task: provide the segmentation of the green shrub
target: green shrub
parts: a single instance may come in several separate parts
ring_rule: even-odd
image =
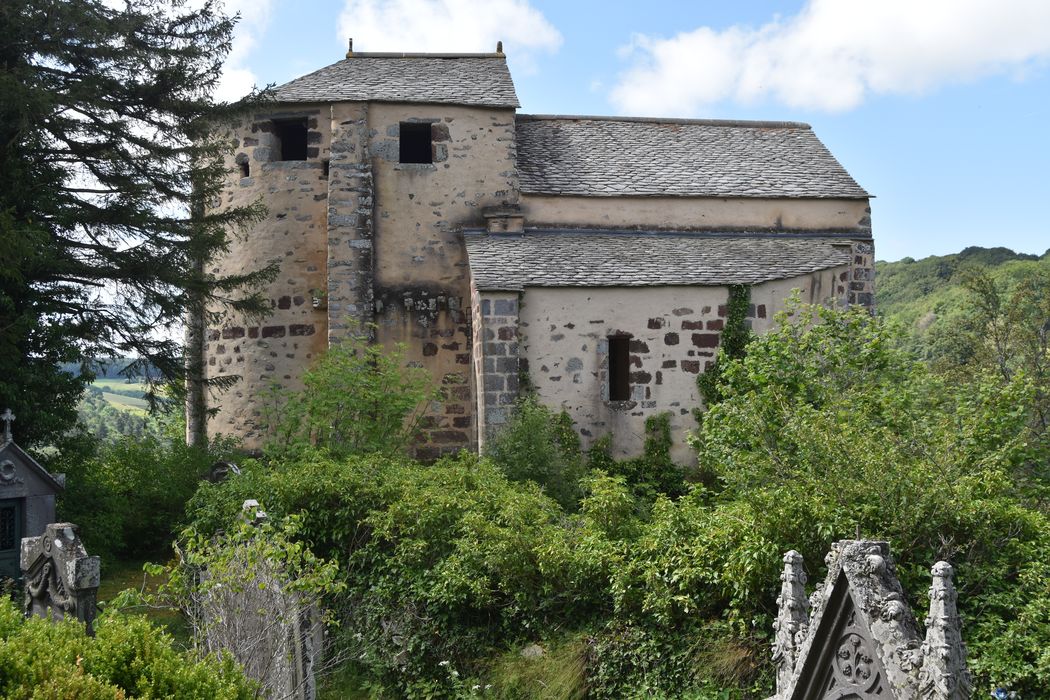
[[[462,679],[479,676],[492,650],[530,641],[550,626],[582,625],[611,613],[608,580],[624,548],[605,534],[621,521],[596,514],[590,506],[579,516],[569,516],[534,484],[511,482],[489,461],[466,454],[425,467],[409,461],[373,455],[335,460],[318,451],[299,461],[268,467],[260,463],[246,463],[243,475],[222,484],[203,484],[189,506],[199,532],[213,531],[237,515],[242,500],[264,494],[271,517],[299,513],[302,525],[301,536],[316,554],[340,561],[348,589],[332,605],[343,612],[341,639],[345,652],[356,658],[369,677],[398,696],[421,697],[451,693]],[[596,489],[615,503],[615,483]]]
[[[270,457],[279,458],[293,455],[306,447],[322,447],[337,455],[373,453],[393,454],[406,451],[418,436],[422,418],[429,402],[441,398],[427,371],[406,363],[404,344],[389,348],[370,342],[364,336],[349,338],[325,352],[313,367],[304,373],[302,379],[305,389],[300,392],[291,392],[275,387],[271,392],[265,417],[268,427],[268,439],[264,450]]]
[[[581,495],[579,482],[585,472],[581,452],[579,438],[567,412],[556,413],[539,402],[535,396],[529,394],[518,401],[511,422],[496,435],[487,449],[487,456],[513,481],[531,481],[541,486],[546,494],[558,501],[565,509],[574,510]]]
[[[86,636],[82,625],[74,621],[53,623],[34,617],[26,619],[10,601],[0,601],[0,695],[11,700],[80,698],[114,700],[126,697],[165,697],[246,700],[256,697],[255,689],[230,659],[207,658],[198,662],[186,652],[175,651],[170,636],[140,617],[106,613],[96,620],[94,637]]]
[[[194,493],[202,476],[223,453],[221,446],[206,448],[189,447],[178,441],[165,441],[151,438],[127,438],[99,447],[97,454],[88,458],[68,461],[60,466],[66,473],[66,489],[58,500],[58,518],[79,524],[88,552],[106,557],[127,558],[155,555],[164,552],[184,523],[185,504]]]
[[[180,610],[192,626],[195,648],[219,651],[229,655],[241,665],[246,675],[258,684],[266,697],[287,692],[291,669],[259,651],[274,649],[293,623],[306,637],[321,634],[332,619],[329,611],[318,605],[317,616],[304,616],[304,610],[339,593],[346,584],[340,580],[337,563],[318,558],[296,538],[300,530],[300,517],[291,515],[274,522],[267,518],[258,523],[249,522],[248,517],[256,518],[257,508],[218,536],[187,530],[182,533],[175,561],[167,567],[168,581],[156,595],[145,596],[146,602]],[[331,672],[333,656],[314,659],[312,670],[318,677]]]
[[[948,385],[900,349],[891,331],[861,311],[846,312],[797,306],[794,320],[781,314],[776,328],[752,342],[745,358],[727,362],[719,389],[724,399],[710,409],[693,441],[702,468],[714,477],[714,490],[697,489],[676,503],[660,500],[616,575],[613,587],[619,613],[644,628],[674,629],[692,619],[725,616],[740,637],[767,633],[774,613],[781,553],[794,548],[805,556],[815,580],[830,542],[855,536],[890,540],[904,587],[917,600],[917,617],[922,618],[930,565],[942,558],[955,564],[965,630],[979,686],[1008,682],[1027,695],[1047,695],[1044,614],[1030,602],[1045,601],[1050,525],[1044,512],[1029,506],[1013,475],[1032,457],[1025,430],[1033,393],[1023,380],[1004,384],[977,377],[972,385]]]
[[[567,480],[552,464],[579,455],[557,437],[558,419],[541,407],[529,407],[494,462],[465,455],[424,467],[406,459],[369,455],[340,458],[315,450],[273,466],[250,462],[242,476],[220,485],[203,484],[190,508],[202,533],[226,526],[245,498],[262,498],[273,515],[301,513],[303,541],[322,557],[338,559],[346,577],[340,643],[375,691],[398,697],[470,696],[474,689],[506,697],[531,697],[546,683],[570,698],[582,685],[592,697],[762,698],[772,689],[767,653],[783,551],[802,551],[815,581],[831,541],[861,535],[889,540],[905,587],[921,620],[931,564],[948,558],[956,567],[966,639],[979,690],[1008,683],[1028,697],[1050,695],[1050,587],[1050,520],[1031,481],[1030,464],[1047,459],[1045,444],[1030,441],[1030,419],[1038,395],[1022,372],[1006,382],[980,374],[968,383],[946,382],[905,352],[892,332],[867,314],[797,306],[772,331],[753,340],[744,357],[725,359],[717,389],[721,400],[710,408],[692,441],[707,480],[688,488],[668,459],[666,421],[651,419],[646,455],[617,463],[599,443],[586,457],[590,470]],[[536,641],[551,647],[550,663],[527,664],[512,655]],[[559,492],[573,514],[550,497]]]
[[[658,496],[681,497],[687,490],[687,471],[672,460],[670,450],[672,445],[670,423],[671,415],[669,411],[648,417],[645,422],[645,438],[642,456],[617,461],[610,454],[611,439],[605,435],[593,443],[587,454],[589,467],[616,476],[621,476],[630,487],[642,508],[648,508]]]

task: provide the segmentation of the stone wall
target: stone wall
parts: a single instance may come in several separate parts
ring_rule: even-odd
[[[469,274],[460,231],[464,226],[484,226],[483,208],[517,203],[513,110],[468,108],[448,105],[338,103],[333,105],[284,106],[256,114],[231,130],[235,150],[226,162],[231,175],[220,206],[245,205],[261,198],[269,211],[264,219],[235,239],[229,253],[210,267],[217,274],[260,268],[279,260],[280,273],[265,291],[272,301],[273,311],[262,322],[233,317],[205,330],[206,376],[240,376],[233,389],[209,398],[218,413],[209,420],[209,434],[237,434],[249,449],[261,446],[260,419],[267,390],[273,383],[296,390],[303,370],[332,343],[352,334],[368,333],[387,346],[405,343],[408,362],[425,367],[443,388],[443,396],[424,419],[428,440],[420,455],[428,457],[476,445],[469,309]],[[399,124],[412,121],[433,124],[433,164],[399,164]],[[281,161],[272,120],[307,118],[308,148],[306,161]],[[245,165],[250,176],[241,177]]]
[[[349,335],[370,334],[369,325],[373,322],[374,188],[371,160],[369,153],[369,106],[364,103],[340,103],[330,107],[331,137],[327,208],[327,293],[328,343],[335,343]]]
[[[519,394],[519,384],[521,369],[519,335],[520,309],[518,292],[485,292],[476,296],[474,322],[475,333],[474,354],[474,365],[478,372],[477,384],[478,426],[479,447],[483,449],[485,445],[510,419],[514,404]]]
[[[474,375],[471,369],[472,342],[469,275],[461,228],[484,225],[483,208],[516,203],[517,183],[514,142],[513,110],[470,108],[446,105],[376,104],[370,105],[371,158],[375,183],[375,303],[378,340],[387,345],[405,343],[408,360],[426,368],[441,386],[443,394],[424,419],[428,443],[419,451],[423,458],[476,446]],[[399,126],[401,122],[429,122],[433,126],[433,164],[399,164]]]
[[[542,402],[555,409],[568,409],[585,445],[606,434],[612,435],[613,455],[619,458],[640,455],[644,441],[646,417],[665,411],[672,411],[673,458],[684,465],[696,459],[684,442],[685,434],[696,427],[692,411],[702,404],[695,380],[715,359],[726,319],[727,287],[655,287],[651,288],[529,288],[523,295],[520,311],[520,362]],[[833,297],[841,276],[850,272],[845,266],[791,279],[754,286],[749,320],[754,331],[762,332],[772,325],[774,315],[793,288],[799,288],[805,301],[821,303]],[[630,397],[628,401],[608,401],[608,336],[629,335]],[[512,326],[509,314],[485,320],[485,332]],[[484,362],[489,362],[489,349],[486,343]],[[492,398],[506,401],[500,393]]]
[[[301,372],[327,345],[327,319],[323,308],[315,308],[314,300],[322,301],[327,284],[326,213],[329,183],[325,168],[330,137],[330,107],[318,105],[306,105],[260,112],[233,129],[230,137],[235,148],[226,164],[231,174],[219,207],[245,205],[261,199],[268,208],[267,216],[248,231],[235,232],[229,253],[209,267],[216,274],[258,269],[279,260],[280,274],[264,291],[272,303],[272,313],[262,321],[235,316],[205,330],[206,377],[238,375],[241,379],[228,391],[206,397],[208,405],[219,410],[209,421],[209,434],[232,434],[244,438],[247,448],[257,447],[261,437],[257,426],[265,390],[274,382],[296,389]],[[306,161],[280,161],[272,119],[307,118],[309,151]],[[250,176],[241,178],[241,167],[246,163]]]

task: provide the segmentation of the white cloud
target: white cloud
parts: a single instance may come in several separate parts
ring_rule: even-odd
[[[248,94],[258,83],[258,77],[247,66],[247,58],[264,34],[270,22],[273,0],[226,0],[224,10],[230,16],[240,11],[240,20],[235,27],[231,50],[223,69],[223,73],[215,93],[215,100],[234,101]]]
[[[343,42],[352,37],[356,51],[435,52],[493,52],[501,39],[510,58],[523,61],[526,67],[532,62],[537,51],[555,52],[562,43],[562,35],[545,17],[526,0],[346,0],[338,22],[339,37]]]
[[[744,103],[775,101],[797,108],[837,111],[854,109],[872,94],[921,94],[948,83],[963,82],[994,74],[1021,75],[1050,59],[1050,3],[1045,0],[809,0],[798,15],[776,19],[759,28],[736,26],[719,31],[703,27],[668,38],[636,34],[620,53],[633,64],[618,80],[609,97],[621,112],[695,114],[712,104],[725,101]]]

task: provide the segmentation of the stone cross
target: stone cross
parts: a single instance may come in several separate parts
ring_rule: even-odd
[[[5,425],[4,430],[4,445],[13,441],[13,437],[11,428],[11,424],[16,418],[10,408],[6,408],[2,414],[0,414],[0,421],[3,421]]]

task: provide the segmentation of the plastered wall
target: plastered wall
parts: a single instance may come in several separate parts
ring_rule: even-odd
[[[678,197],[590,197],[522,195],[522,206],[529,226],[544,226],[625,228],[738,230],[742,229],[829,230],[870,234],[870,208],[867,200],[833,199],[688,198]]]
[[[520,305],[520,361],[542,402],[553,408],[568,410],[586,446],[602,435],[611,434],[614,456],[625,457],[640,455],[644,440],[645,417],[668,410],[672,412],[673,458],[681,464],[692,464],[696,459],[684,442],[685,433],[697,427],[691,411],[701,405],[695,378],[715,359],[726,317],[727,287],[659,287],[651,288],[528,288],[522,295]],[[776,312],[794,287],[800,289],[804,301],[823,302],[830,298],[846,266],[787,280],[756,285],[752,290],[751,325],[758,333],[769,328]],[[630,335],[631,401],[608,402],[608,335]]]

